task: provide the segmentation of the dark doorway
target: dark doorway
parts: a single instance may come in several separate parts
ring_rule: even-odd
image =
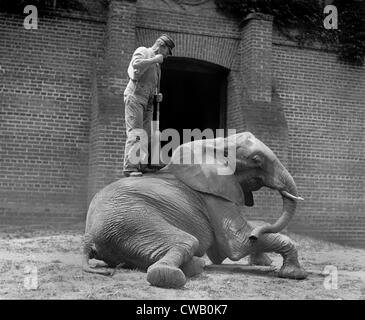
[[[227,79],[228,69],[219,66],[211,63],[189,58],[169,57],[162,65],[161,91],[164,97],[160,107],[160,131],[169,128],[173,128],[179,131],[182,143],[182,135],[183,129],[193,129],[197,128],[201,130],[209,128],[215,132],[216,129],[226,129],[226,109]]]

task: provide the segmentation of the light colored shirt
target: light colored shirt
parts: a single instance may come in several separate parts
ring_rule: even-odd
[[[152,49],[153,48],[139,47],[134,52],[128,68],[128,75],[130,79],[128,84],[124,92],[124,95],[132,95],[141,102],[147,103],[150,98],[156,93],[156,89],[158,89],[161,71],[158,63],[149,64],[146,60],[154,57],[155,55]]]

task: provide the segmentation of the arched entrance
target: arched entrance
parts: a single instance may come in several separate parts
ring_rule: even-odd
[[[189,58],[173,57],[169,57],[162,65],[161,92],[165,95],[160,107],[160,130],[171,128],[178,130],[182,140],[182,135],[183,129],[193,129],[197,128],[201,130],[208,129],[226,129],[226,107],[227,85],[227,75],[229,70],[218,65],[203,61]]]

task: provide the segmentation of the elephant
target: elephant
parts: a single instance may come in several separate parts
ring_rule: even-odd
[[[300,265],[295,244],[288,236],[278,233],[286,227],[294,215],[298,201],[303,199],[298,196],[296,185],[293,178],[271,149],[249,132],[242,132],[226,137],[198,140],[182,144],[174,152],[168,164],[157,172],[145,174],[141,177],[124,177],[106,186],[95,195],[89,205],[83,242],[83,271],[108,275],[116,267],[135,268],[147,272],[147,281],[154,286],[168,288],[179,288],[185,285],[188,278],[203,272],[206,259],[202,256],[206,254],[213,264],[221,264],[227,257],[234,262],[248,256],[252,265],[270,265],[271,259],[265,254],[272,251],[283,256],[283,265],[278,273],[279,277],[294,279],[305,279],[308,274]],[[245,206],[254,206],[253,192],[265,186],[278,191],[282,197],[283,205],[283,212],[275,223],[255,226],[247,221],[244,214]],[[205,162],[178,162],[186,156],[205,156]],[[102,261],[107,268],[91,266],[89,262],[93,258]],[[225,169],[231,170],[230,174],[220,174]],[[229,153],[229,148],[235,151],[233,155]],[[218,152],[223,156],[217,157]]]

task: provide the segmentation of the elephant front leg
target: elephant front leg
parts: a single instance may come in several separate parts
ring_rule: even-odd
[[[186,279],[184,272],[179,268],[189,261],[191,261],[199,245],[198,240],[194,237],[185,233],[181,242],[175,244],[172,248],[168,250],[165,256],[150,266],[147,270],[147,281],[152,285],[167,288],[178,288],[184,286]]]
[[[294,244],[290,238],[284,235],[276,233],[277,234],[266,234],[261,236],[258,240],[254,241],[252,245],[253,245],[255,252],[272,252],[279,253],[283,258],[283,264],[279,272],[279,277],[285,278],[296,279],[303,279],[307,278],[308,274],[301,266],[298,260],[298,253],[296,248]]]
[[[250,254],[248,261],[249,265],[265,266],[269,266],[272,264],[272,260],[269,257],[269,256],[262,252],[256,252],[258,253],[254,253]]]
[[[196,257],[192,257],[192,259],[191,259],[182,265],[181,268],[184,273],[186,277],[192,277],[201,273],[204,271],[205,264],[205,260],[202,258]]]

